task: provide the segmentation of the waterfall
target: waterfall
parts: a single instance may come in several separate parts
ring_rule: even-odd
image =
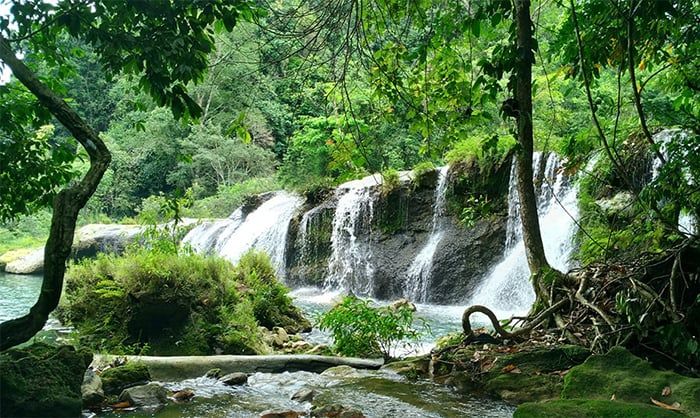
[[[438,168],[438,175],[437,184],[434,195],[435,199],[433,206],[433,214],[431,231],[427,241],[410,266],[406,274],[407,292],[404,296],[413,301],[420,302],[425,302],[428,296],[434,256],[438,246],[443,237],[444,233],[442,226],[442,218],[445,214],[446,192],[448,181],[448,166]]]
[[[654,142],[659,146],[660,153],[666,158],[669,158],[668,145],[675,137],[683,140],[687,139],[688,133],[678,129],[665,129],[653,135]],[[684,207],[679,215],[678,224],[679,231],[690,235],[698,234],[700,231],[700,223],[696,217]],[[651,170],[652,182],[656,180],[660,173],[664,162],[656,156],[652,159]],[[689,169],[685,167],[682,172],[685,179],[689,184],[696,184],[692,176]],[[688,151],[684,150],[683,156],[688,159]]]
[[[373,189],[381,183],[381,178],[369,176],[362,179],[348,182],[339,186],[336,191],[337,202],[332,226],[331,245],[332,250],[329,262],[328,271],[324,287],[328,289],[340,289],[349,290],[362,295],[371,295],[373,287],[373,278],[374,268],[372,264],[371,237],[371,226],[374,214]],[[357,237],[362,232],[366,233],[367,239],[363,241]]]
[[[516,177],[513,163],[510,177],[508,198],[509,210],[506,243],[502,260],[488,272],[469,302],[470,305],[476,304],[488,306],[499,317],[508,317],[512,315],[521,315],[527,313],[535,299],[535,294],[530,281],[530,274],[526,258],[519,212],[519,203],[516,185]],[[538,197],[538,213],[545,253],[552,267],[565,271],[570,268],[570,257],[573,250],[573,236],[575,232],[575,220],[578,216],[577,191],[561,171],[561,163],[554,153],[548,155],[545,167],[544,176]],[[542,153],[534,153],[533,166],[537,174],[542,156]]]
[[[289,224],[292,218],[304,201],[301,197],[282,191],[280,191],[245,217],[240,208],[227,219],[206,223],[192,229],[183,239],[183,243],[190,244],[195,251],[203,253],[216,253],[236,264],[243,254],[252,249],[263,251],[269,255],[273,265],[281,277],[285,277],[286,257],[286,243]]]

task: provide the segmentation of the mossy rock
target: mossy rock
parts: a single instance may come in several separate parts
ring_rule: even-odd
[[[675,418],[680,417],[678,413],[660,408],[652,405],[605,400],[566,399],[568,400],[553,400],[542,402],[533,402],[520,405],[514,414],[514,418]]]
[[[484,388],[488,393],[495,394],[501,399],[508,402],[516,404],[533,401],[552,399],[558,397],[562,387],[562,379],[559,375],[541,374],[515,373],[502,373],[491,379],[485,382]]]
[[[561,395],[562,399],[588,399],[609,400],[614,394],[617,401],[625,402],[635,402],[645,404],[650,404],[650,397],[668,404],[678,402],[684,412],[693,417],[700,417],[700,379],[685,377],[669,371],[660,371],[653,368],[650,363],[635,356],[623,348],[615,347],[604,355],[595,355],[590,357],[581,365],[573,368],[565,377]],[[662,392],[666,386],[672,390],[670,395],[662,398]]]
[[[429,376],[430,360],[427,356],[421,356],[393,362],[387,364],[382,367],[382,369],[387,369],[410,379],[424,378]]]
[[[150,375],[148,369],[144,363],[132,361],[134,362],[128,362],[122,366],[114,367],[104,370],[100,376],[103,384],[103,388],[105,395],[109,396],[114,395],[118,395],[126,388],[138,385],[146,384],[150,379]]]
[[[54,346],[39,343],[20,349],[10,350],[0,355],[0,417],[81,417],[82,403],[81,386],[85,371],[92,360],[92,353],[77,351],[71,346]]]
[[[516,404],[524,402],[558,398],[562,388],[563,380],[561,376],[552,372],[563,371],[581,363],[590,356],[590,351],[580,346],[565,345],[552,348],[537,348],[501,356],[485,378],[486,381],[484,387],[487,392],[497,395],[502,399]],[[508,371],[513,367],[517,368],[517,372]]]

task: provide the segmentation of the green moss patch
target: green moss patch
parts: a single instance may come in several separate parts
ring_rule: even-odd
[[[77,417],[81,415],[82,405],[81,386],[85,371],[92,360],[92,355],[69,346],[56,347],[43,344],[35,344],[24,348],[9,350],[0,355],[0,417]]]
[[[573,399],[571,400],[553,400],[535,403],[525,403],[519,406],[514,414],[514,418],[667,418],[678,418],[680,414],[651,405],[605,400],[595,400]]]
[[[104,370],[100,376],[102,381],[103,388],[105,395],[119,395],[123,389],[133,386],[147,383],[150,379],[150,375],[148,369],[143,363],[137,362],[128,362],[122,366],[114,367]]]
[[[650,404],[650,397],[668,404],[679,403],[683,411],[690,416],[700,417],[700,379],[685,377],[669,371],[660,371],[655,369],[647,362],[633,355],[623,348],[615,347],[604,355],[595,355],[590,357],[581,365],[574,368],[565,376],[564,385],[561,395],[562,399],[588,399],[609,400],[614,395],[616,400],[624,402],[636,402],[644,404]],[[666,386],[672,390],[669,396],[663,397],[662,392]]]

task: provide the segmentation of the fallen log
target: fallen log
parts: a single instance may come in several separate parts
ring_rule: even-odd
[[[385,362],[381,359],[368,359],[313,355],[224,355],[202,356],[127,356],[105,355],[95,354],[92,366],[96,368],[102,368],[114,361],[118,357],[133,361],[142,362],[148,369],[153,380],[168,381],[179,380],[203,376],[209,370],[216,368],[221,369],[222,374],[237,372],[250,373],[261,372],[274,373],[304,371],[319,373],[331,367],[345,365],[360,369],[379,369]]]

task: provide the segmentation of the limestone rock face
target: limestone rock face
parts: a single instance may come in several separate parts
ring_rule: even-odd
[[[353,287],[353,291],[359,291],[361,296],[369,296],[384,300],[390,300],[405,297],[409,271],[417,256],[430,240],[433,228],[438,176],[435,171],[416,181],[402,179],[395,189],[388,191],[380,184],[367,186],[372,201],[370,213],[365,213],[354,229],[354,245],[371,250],[368,254],[361,254],[360,259],[371,264],[371,280]],[[464,300],[475,287],[474,281],[482,277],[502,255],[506,232],[505,200],[507,196],[508,172],[504,167],[505,177],[500,172],[493,176],[493,199],[498,201],[496,212],[487,217],[476,220],[475,225],[468,228],[460,223],[456,208],[462,204],[464,187],[458,188],[462,176],[446,190],[447,208],[439,220],[442,236],[434,253],[427,301],[433,303],[454,303]],[[329,272],[329,264],[334,250],[332,241],[335,213],[341,196],[331,194],[322,201],[310,204],[291,222],[287,242],[287,284],[292,288],[310,286],[322,287]],[[465,178],[481,174],[469,173]]]

